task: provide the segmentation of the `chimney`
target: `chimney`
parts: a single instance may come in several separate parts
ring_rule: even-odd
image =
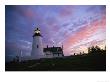
[[[48,49],[48,44],[47,47]]]
[[[63,43],[62,45],[62,51],[63,49]]]

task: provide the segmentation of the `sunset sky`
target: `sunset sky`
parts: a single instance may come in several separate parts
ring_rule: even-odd
[[[86,52],[87,52],[87,48],[94,45],[97,45],[103,48],[105,47],[106,35],[106,6],[102,5],[59,5],[38,5],[36,6],[32,5],[28,6],[24,6],[18,5],[20,6],[5,6],[5,32],[6,40],[5,38],[6,44],[5,43],[6,49],[6,56],[8,59],[20,54],[20,51],[22,51],[23,55],[30,55],[32,46],[32,42],[33,38],[32,37],[34,29],[38,27],[39,28],[40,28],[42,36],[43,36],[43,44],[45,48],[47,46],[45,45],[54,46],[61,46],[63,43],[64,49],[64,55],[70,55],[74,53],[78,53],[83,51]]]

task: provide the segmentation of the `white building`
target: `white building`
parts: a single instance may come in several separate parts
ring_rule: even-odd
[[[42,36],[39,29],[38,28],[34,31],[33,40],[32,47],[31,58],[35,59],[44,58],[45,57],[43,51],[42,37]]]
[[[63,53],[63,46],[62,48],[60,47],[56,47],[52,46],[54,47],[48,47],[47,45],[47,48],[44,48],[44,53],[47,59],[48,58],[52,58],[59,57],[63,57],[64,56]]]

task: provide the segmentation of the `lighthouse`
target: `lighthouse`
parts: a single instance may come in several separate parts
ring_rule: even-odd
[[[37,28],[38,29],[34,30],[33,39],[32,47],[31,58],[33,59],[37,59],[44,58],[43,47],[42,40],[42,36],[40,30]]]

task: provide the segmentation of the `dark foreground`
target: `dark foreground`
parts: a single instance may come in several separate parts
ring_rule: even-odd
[[[8,71],[106,71],[106,56],[105,54],[97,55],[88,55],[84,54],[86,55],[72,56],[60,58],[44,59],[36,60],[32,60],[21,62],[14,62],[6,63],[5,66],[5,70]]]

